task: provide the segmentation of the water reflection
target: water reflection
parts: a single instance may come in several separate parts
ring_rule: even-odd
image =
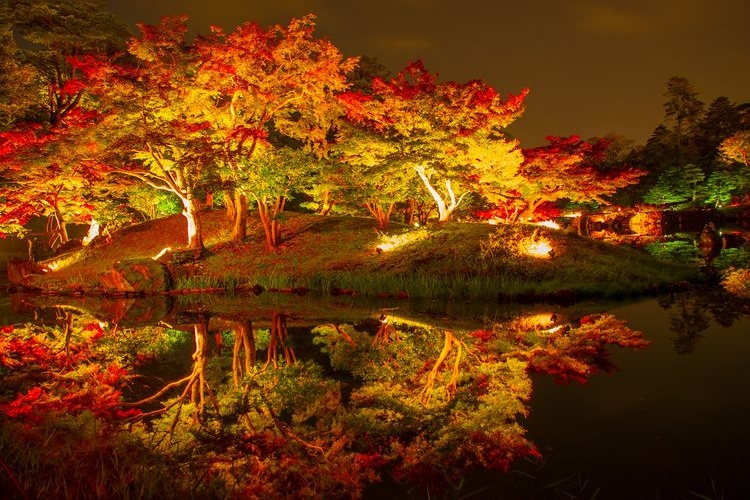
[[[720,289],[707,289],[697,293],[688,293],[672,294],[657,301],[667,314],[669,318],[670,325],[669,329],[671,333],[675,351],[679,354],[690,354],[695,350],[700,340],[713,322],[724,327],[729,327],[734,323],[750,313],[750,309],[747,302],[726,293]]]
[[[5,391],[0,403],[0,444],[6,473],[0,483],[13,499],[49,495],[72,498],[123,497],[275,498],[281,495],[303,498],[351,498],[364,497],[433,498],[466,494],[467,483],[498,496],[550,498],[573,494],[569,483],[560,482],[544,491],[544,484],[530,484],[529,466],[536,475],[549,452],[527,432],[535,376],[558,382],[588,382],[596,373],[611,373],[617,368],[612,345],[634,351],[649,346],[649,339],[600,305],[582,304],[569,308],[492,309],[465,305],[460,316],[453,306],[365,303],[351,299],[321,302],[311,297],[194,298],[182,297],[147,306],[126,301],[53,303],[61,297],[16,297],[18,312],[34,313],[40,321],[4,327],[0,343],[0,375]],[[715,306],[704,294],[666,296],[658,304],[670,317],[674,351],[692,353],[714,318],[730,324],[748,312],[731,303]]]

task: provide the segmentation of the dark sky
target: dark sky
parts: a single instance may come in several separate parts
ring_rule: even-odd
[[[108,9],[129,22],[141,21],[151,24],[166,14],[187,14],[192,31],[207,32],[210,25],[222,25],[227,31],[250,19],[263,25],[288,24],[289,20],[310,13],[317,15],[317,35],[329,38],[346,56],[363,55],[374,56],[394,73],[413,60],[422,59],[428,69],[442,80],[466,81],[481,78],[504,94],[530,88],[525,114],[510,128],[527,148],[543,144],[545,135],[603,136],[612,133],[643,143],[663,118],[663,97],[669,77],[678,76],[688,78],[706,104],[723,95],[735,103],[750,102],[750,1],[744,0],[253,0],[107,0]]]

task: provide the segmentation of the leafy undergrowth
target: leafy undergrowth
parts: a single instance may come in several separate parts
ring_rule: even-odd
[[[262,229],[251,213],[247,239],[241,243],[230,241],[230,225],[221,211],[204,211],[201,216],[207,253],[199,262],[177,268],[177,288],[199,288],[203,286],[284,288],[299,287],[321,291],[340,290],[370,295],[386,294],[416,297],[444,297],[465,298],[544,294],[565,291],[580,297],[632,295],[695,278],[695,267],[667,264],[635,249],[583,238],[572,233],[522,225],[501,226],[473,223],[452,223],[416,228],[394,223],[386,230],[377,230],[373,219],[354,217],[324,217],[312,214],[284,213],[282,244],[273,252],[266,251]],[[111,241],[98,244],[68,256],[66,265],[46,275],[37,283],[44,287],[96,289],[99,275],[120,260],[153,257],[166,247],[175,250],[185,245],[185,220],[178,215],[124,229],[114,234]],[[522,253],[519,242],[535,238],[548,240],[553,250],[553,257],[538,258]]]

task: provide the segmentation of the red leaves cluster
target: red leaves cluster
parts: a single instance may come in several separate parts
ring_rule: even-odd
[[[23,366],[32,365],[46,367],[55,361],[55,354],[45,345],[33,338],[23,339],[14,337],[8,338],[4,336],[0,338],[0,367],[12,369]],[[12,326],[3,326],[3,333],[11,333],[13,328]]]
[[[130,379],[129,371],[114,362],[103,366],[97,362],[97,354],[91,348],[105,334],[97,322],[85,325],[84,330],[94,332],[86,341],[68,345],[67,351],[52,347],[33,337],[22,337],[18,335],[0,337],[0,366],[15,372],[25,371],[29,382],[35,379],[28,374],[41,371],[54,375],[39,385],[35,385],[23,392],[18,393],[12,401],[0,405],[0,412],[11,418],[23,418],[26,422],[40,423],[57,414],[76,415],[86,411],[106,421],[118,421],[140,413],[138,409],[122,410],[121,405],[121,387]],[[3,327],[3,333],[13,333],[13,327]]]
[[[567,383],[573,381],[585,383],[592,374],[602,371],[611,372],[615,370],[608,347],[614,345],[621,347],[637,349],[648,346],[650,342],[644,338],[642,333],[628,328],[623,321],[609,315],[583,316],[579,329],[557,328],[533,348],[519,354],[529,362],[529,368],[533,371],[552,375],[557,382]]]
[[[420,59],[411,63],[389,82],[376,77],[372,83],[370,92],[347,92],[338,96],[346,111],[347,118],[355,123],[367,126],[381,132],[403,120],[409,121],[409,113],[424,117],[426,112],[438,128],[444,129],[457,137],[467,137],[481,129],[488,130],[505,127],[523,111],[523,104],[528,88],[516,95],[509,94],[507,101],[503,101],[497,90],[480,80],[472,80],[465,83],[437,82],[437,75],[429,72]]]
[[[404,100],[412,100],[424,94],[429,94],[434,92],[437,87],[436,82],[437,76],[428,72],[421,60],[409,63],[395,78],[388,82],[379,79],[375,79],[372,85],[373,91],[377,94],[392,94]]]

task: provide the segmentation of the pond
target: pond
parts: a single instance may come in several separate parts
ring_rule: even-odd
[[[745,395],[750,376],[750,308],[713,288],[619,303],[591,302],[568,306],[386,301],[274,294],[227,297],[209,295],[114,301],[37,296],[0,296],[0,316],[5,344],[0,364],[3,422],[30,439],[43,438],[68,450],[29,451],[0,431],[5,470],[0,481],[13,498],[44,491],[52,471],[11,454],[22,452],[52,464],[62,456],[76,458],[75,447],[52,432],[53,425],[75,430],[80,449],[98,447],[131,459],[132,465],[106,466],[109,482],[121,482],[120,489],[98,483],[64,489],[72,497],[103,490],[143,498],[157,492],[168,497],[230,498],[234,497],[407,498],[748,498],[750,400]],[[37,354],[48,344],[54,369],[24,371],[19,359],[31,364],[28,343],[22,357],[18,339],[33,334]],[[121,389],[124,400],[140,404],[118,406],[111,389]],[[175,482],[167,488],[150,483],[147,475]],[[71,482],[81,472],[65,464]],[[58,424],[45,420],[44,412],[55,413]],[[109,387],[105,390],[91,386],[94,379]],[[135,436],[126,447],[122,435]]]

